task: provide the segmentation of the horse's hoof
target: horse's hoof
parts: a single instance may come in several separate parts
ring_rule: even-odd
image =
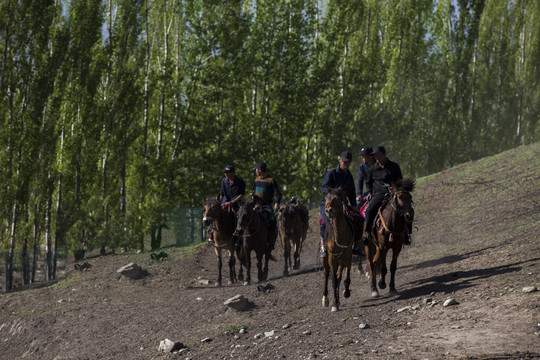
[[[238,279],[237,277],[238,281],[243,281],[244,280],[244,276],[242,275],[238,275]]]
[[[379,297],[379,293],[376,291],[372,291],[371,294],[372,297],[374,298]]]
[[[243,284],[243,286],[248,286],[250,283],[247,281],[246,280]]]
[[[349,298],[351,293],[349,289],[345,289],[347,290],[344,290],[343,294],[345,298]]]
[[[333,306],[331,310],[333,312],[337,312],[339,310],[337,306]]]
[[[386,284],[384,283],[379,283],[378,285],[380,289],[385,289],[386,288]]]
[[[283,277],[288,277],[289,276],[289,272],[288,271],[284,271],[283,273]]]
[[[324,296],[323,295],[322,303],[323,307],[328,307],[329,305],[329,301],[328,297]]]
[[[398,294],[398,293],[395,289],[391,289],[389,292],[389,295],[392,296],[397,296]]]

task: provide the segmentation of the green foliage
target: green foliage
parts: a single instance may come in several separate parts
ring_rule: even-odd
[[[14,1],[0,1],[0,177],[2,181],[0,215],[5,224],[0,233],[1,249],[10,249],[9,238],[18,247],[43,244],[46,237],[74,250],[107,246],[111,248],[143,248],[148,237],[154,239],[153,248],[159,248],[161,229],[167,225],[176,245],[190,244],[194,238],[202,240],[202,232],[193,230],[204,198],[217,195],[224,165],[233,163],[249,188],[254,176],[250,170],[257,161],[265,161],[287,199],[294,195],[307,201],[318,201],[322,177],[345,148],[355,153],[364,145],[384,144],[406,176],[418,177],[539,139],[540,97],[539,75],[540,43],[539,1],[408,0],[322,1],[190,1],[154,0]]]

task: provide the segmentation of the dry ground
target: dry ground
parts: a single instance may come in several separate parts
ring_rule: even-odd
[[[86,259],[93,267],[85,272],[76,271],[69,263],[66,278],[56,283],[0,295],[0,359],[7,359],[388,359],[540,359],[540,292],[523,293],[522,288],[528,286],[540,287],[540,269],[539,222],[540,198],[538,166],[524,169],[518,191],[505,191],[498,182],[482,183],[476,175],[466,175],[469,167],[474,174],[474,162],[422,182],[413,194],[417,209],[417,228],[413,245],[405,248],[400,257],[396,282],[399,296],[389,297],[386,289],[379,298],[371,298],[366,276],[356,268],[352,275],[352,297],[342,300],[340,312],[333,313],[321,305],[323,275],[319,268],[316,211],[311,212],[311,228],[302,255],[302,267],[286,278],[282,277],[282,250],[278,247],[274,254],[279,261],[270,263],[270,281],[276,288],[266,294],[257,290],[257,284],[245,286],[238,283],[217,288],[214,284],[217,273],[215,255],[206,243],[194,249],[165,249],[170,256],[161,262],[152,261],[148,253],[138,254],[130,253]],[[143,280],[126,280],[119,277],[116,270],[129,262],[136,262],[150,273]],[[239,312],[228,309],[222,302],[237,294],[242,294],[256,305],[251,311]],[[180,353],[164,354],[157,351],[159,343],[166,338],[183,343],[188,348]],[[512,161],[496,165],[503,175],[512,169]],[[449,296],[460,304],[446,307],[441,306]],[[256,339],[255,334],[273,331],[274,335]],[[437,305],[426,303],[425,298],[431,298]],[[361,329],[359,324],[368,324],[369,328]],[[536,145],[533,156],[540,153]]]

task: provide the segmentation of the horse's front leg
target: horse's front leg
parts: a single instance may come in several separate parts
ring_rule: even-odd
[[[218,274],[216,283],[218,287],[222,285],[222,253],[221,248],[217,247],[214,247],[216,256],[217,257],[218,267]]]
[[[329,273],[328,254],[326,257],[322,259],[323,272],[324,276],[324,285],[322,303],[323,307],[328,307],[329,305],[328,292],[328,281]]]
[[[294,261],[293,265],[293,269],[297,270],[298,269],[300,268],[300,255],[301,245],[301,241],[300,239],[296,239],[295,243],[294,241],[295,246],[293,259]]]
[[[392,258],[390,266],[390,271],[391,275],[390,276],[389,289],[390,295],[396,295],[397,293],[395,286],[395,275],[397,268],[397,261],[399,254],[401,250],[401,245],[398,246],[392,250]]]
[[[244,282],[244,285],[249,285],[251,282],[251,278],[250,274],[251,270],[251,251],[245,251],[244,254],[245,258],[246,274],[246,278]]]
[[[291,260],[290,253],[291,255],[291,245],[289,239],[284,236],[283,237],[282,242],[284,249],[284,261],[283,276],[287,276],[289,275],[289,271]]]
[[[365,249],[370,280],[371,296],[374,297],[378,297],[379,295],[378,290],[376,284],[377,269],[376,268],[376,260],[378,257],[378,253],[377,255],[378,250],[375,245],[371,244],[365,247]]]
[[[263,269],[262,263],[262,259],[264,254],[264,252],[260,251],[261,252],[256,252],[257,268],[258,273],[257,276],[258,282],[264,281],[265,279],[265,275]],[[265,258],[268,259],[268,257]]]
[[[378,285],[380,289],[385,289],[386,287],[386,282],[385,278],[387,273],[387,268],[386,261],[387,253],[388,249],[384,248],[380,250],[380,260],[379,258],[380,264],[380,269],[381,275],[379,280]]]
[[[236,271],[235,267],[236,261],[235,257],[234,250],[230,250],[229,253],[229,283],[231,284],[235,283],[237,279],[236,275]]]
[[[334,294],[334,303],[331,310],[332,312],[336,312],[339,311],[340,300],[340,296],[339,291],[342,274],[342,269],[341,265],[337,265],[337,266],[332,267],[332,278]]]
[[[345,298],[349,298],[350,296],[350,292],[351,274],[351,265],[349,261],[349,264],[345,266],[344,270],[346,271],[344,282],[345,289],[344,290],[343,294]]]

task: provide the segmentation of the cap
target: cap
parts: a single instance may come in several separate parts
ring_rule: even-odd
[[[386,150],[385,150],[384,146],[380,145],[376,145],[371,153],[373,155],[379,152],[383,152],[381,153],[386,154]]]
[[[340,156],[340,160],[346,162],[351,162],[352,160],[352,153],[349,151],[343,151]]]
[[[373,150],[370,146],[367,146],[362,148],[359,154],[362,156],[370,155],[371,154]]]
[[[262,162],[258,162],[252,170],[255,171],[256,169],[260,169],[261,171],[266,172],[266,163]]]
[[[225,167],[223,171],[225,173],[231,172],[235,172],[235,167],[233,165],[229,165]]]

